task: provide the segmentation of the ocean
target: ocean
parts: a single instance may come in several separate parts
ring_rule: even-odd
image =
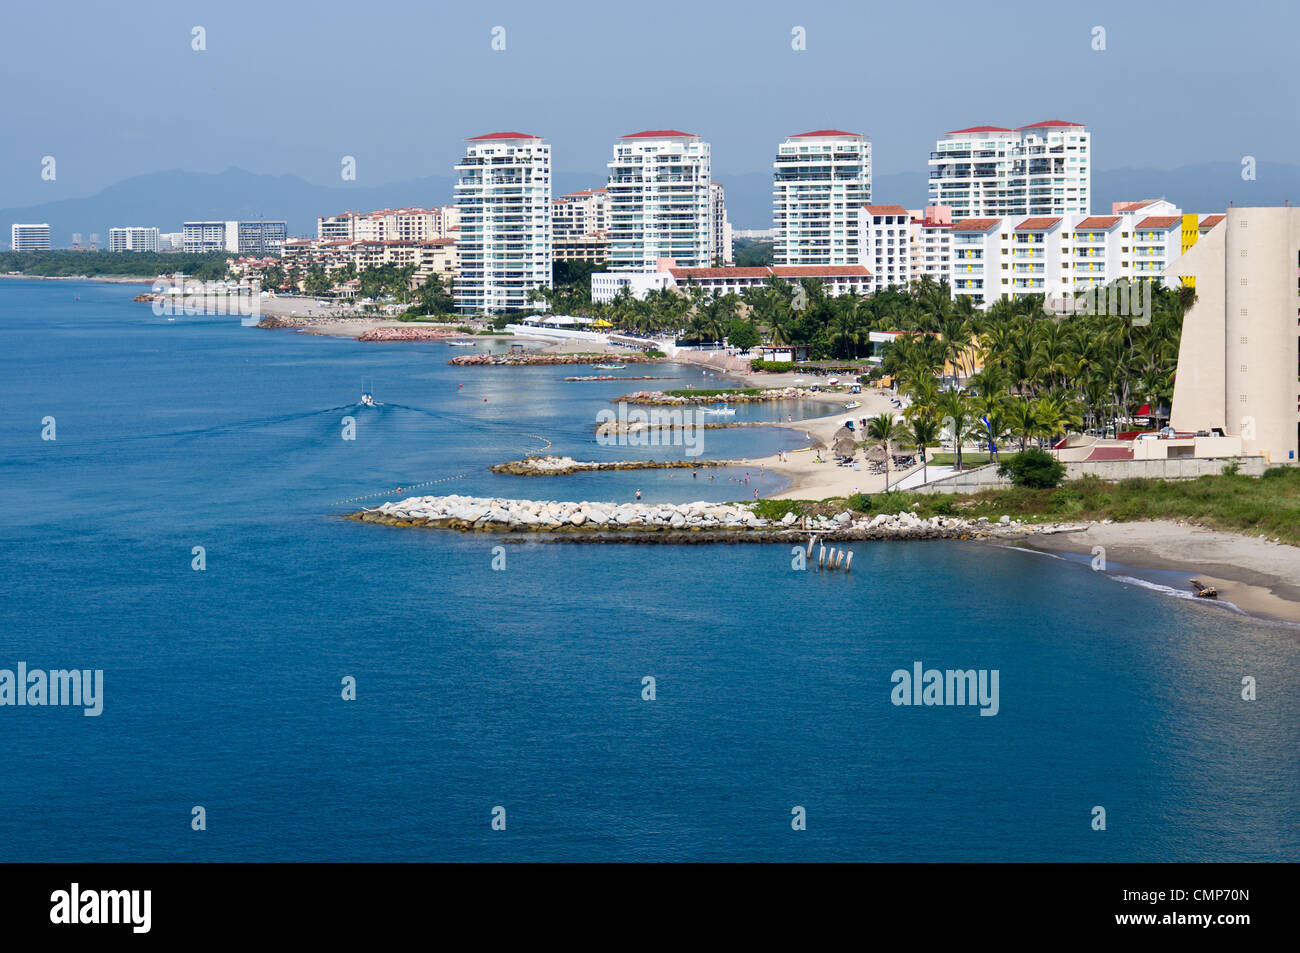
[[[78,707],[0,706],[0,860],[1077,860],[1300,860],[1300,639],[1295,628],[1258,621],[1041,554],[969,541],[859,543],[852,574],[794,570],[787,545],[580,545],[368,525],[342,519],[346,511],[419,492],[554,499],[738,500],[779,491],[780,480],[749,468],[604,472],[543,479],[490,474],[488,466],[545,449],[583,459],[681,456],[681,447],[602,447],[593,439],[597,415],[618,393],[664,386],[717,386],[697,368],[672,365],[614,373],[670,376],[674,381],[564,383],[587,368],[451,368],[446,344],[379,344],[241,327],[237,318],[157,318],[128,285],[0,280],[0,572],[0,668],[103,670],[102,714],[87,718]],[[998,672],[997,715],[973,705],[894,705],[894,672],[925,668]],[[757,427],[705,432],[704,457],[728,460],[807,445],[798,432]],[[749,411],[798,419],[819,411],[797,404]],[[359,406],[363,379],[382,406]],[[1242,678],[1256,679],[1256,700],[1242,699]]]

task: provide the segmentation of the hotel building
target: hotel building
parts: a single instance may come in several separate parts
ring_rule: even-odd
[[[451,233],[459,223],[459,211],[454,205],[425,208],[382,209],[365,213],[347,212],[337,215],[317,218],[318,238],[326,240],[359,241],[396,241],[419,242],[451,237]]]
[[[719,182],[710,182],[710,230],[711,250],[710,255],[712,264],[716,266],[727,266],[733,262],[731,226],[727,216],[725,202],[725,190]]]
[[[36,224],[23,224],[13,223],[11,227],[11,247],[14,252],[51,250],[50,227],[48,223]]]
[[[283,221],[263,221],[251,222],[229,221],[198,221],[183,223],[183,250],[188,253],[226,252],[249,255],[266,256],[282,254],[287,235],[287,223]]]
[[[1300,208],[1286,207],[1230,208],[1225,216],[1208,216],[1206,234],[1164,270],[1168,278],[1195,277],[1196,300],[1184,317],[1170,423],[1180,432],[1222,431],[1226,436],[1240,436],[1243,454],[1261,454],[1272,463],[1296,463],[1300,455],[1300,260]]]
[[[111,227],[108,233],[108,251],[113,252],[159,252],[159,229],[155,227]]]
[[[858,210],[859,224],[857,230],[861,246],[860,263],[869,269],[873,277],[873,291],[892,287],[905,288],[910,284],[912,253],[911,246],[912,214],[900,205],[867,205]]]
[[[709,267],[712,263],[710,145],[695,135],[673,130],[653,130],[624,135],[614,144],[612,160],[608,164],[609,266],[612,271],[654,273],[659,259],[672,258],[685,267]]]
[[[600,188],[565,194],[552,201],[553,254],[556,261],[580,261],[603,265],[608,257],[608,189]]]
[[[773,196],[773,219],[775,231],[774,262],[779,265],[842,265],[858,263],[860,257],[858,209],[871,202],[871,142],[863,135],[835,130],[820,130],[791,136],[779,145],[774,163]]]
[[[542,307],[528,300],[530,290],[552,286],[553,276],[551,176],[551,147],[542,138],[515,132],[499,132],[468,139],[465,155],[455,167],[458,178],[455,190],[460,219],[458,243],[459,269],[454,293],[457,309],[463,313],[496,313]]]
[[[872,290],[872,274],[863,265],[823,266],[688,267],[682,267],[670,259],[663,259],[656,263],[656,271],[649,273],[597,273],[592,275],[592,301],[607,304],[626,286],[633,297],[643,299],[651,290],[674,289],[683,291],[690,286],[697,286],[708,295],[742,294],[747,289],[764,287],[773,276],[791,283],[807,278],[820,281],[827,296],[837,296],[851,291],[863,296]]]
[[[952,206],[956,218],[998,218],[1017,215],[1048,216],[1090,212],[1090,135],[1083,124],[1051,119],[1016,129],[992,126],[978,126],[949,132],[937,141],[935,151],[930,154],[929,203]]]

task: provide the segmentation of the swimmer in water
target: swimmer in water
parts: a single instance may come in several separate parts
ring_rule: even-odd
[[[638,489],[635,493],[635,499],[639,501],[642,497],[642,492]]]

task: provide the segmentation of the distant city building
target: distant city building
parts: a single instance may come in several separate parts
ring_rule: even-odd
[[[551,176],[551,149],[541,137],[506,131],[468,139],[465,155],[455,167],[458,179],[455,189],[460,218],[458,237],[459,270],[454,292],[457,309],[464,313],[495,313],[539,308],[544,305],[529,301],[529,292],[553,283]]]
[[[836,130],[820,130],[791,136],[778,146],[773,181],[774,262],[779,265],[840,265],[857,263],[861,255],[858,231],[860,224],[858,210],[871,202],[871,142],[862,135]]]
[[[629,134],[616,140],[608,167],[609,266],[612,271],[653,272],[660,258],[672,258],[687,267],[710,267],[713,242],[710,231],[711,158],[709,144],[693,134],[670,130],[654,130]]]
[[[761,229],[734,229],[733,227],[732,232],[733,241],[737,239],[743,239],[759,241],[771,241],[775,239],[777,235],[777,230],[773,228]]]
[[[992,126],[977,126],[949,132],[938,140],[929,160],[929,202],[953,207],[955,218],[998,218],[1017,215],[1043,216],[1090,213],[1090,135],[1085,125],[1055,119],[1014,129]]]
[[[578,261],[604,265],[608,257],[609,247],[608,234],[608,192],[604,187],[565,194],[552,200],[552,224],[554,261]]]
[[[332,276],[350,264],[356,272],[386,265],[415,268],[410,283],[412,288],[420,288],[432,275],[437,275],[446,287],[455,280],[457,265],[457,250],[455,241],[449,237],[422,241],[405,241],[401,240],[379,241],[365,240],[352,242],[315,239],[289,239],[284,244],[282,266],[286,270],[297,268],[300,281],[312,265],[319,264],[328,276]]]
[[[1184,317],[1170,421],[1176,431],[1190,433],[1222,432],[1226,436],[1241,438],[1241,453],[1265,455],[1271,463],[1296,463],[1300,454],[1300,387],[1297,383],[1300,348],[1297,326],[1300,321],[1300,207],[1232,207],[1223,215],[1208,216],[1198,223],[1198,242],[1164,269],[1167,278],[1194,277],[1197,298]]]
[[[710,182],[710,235],[711,245],[710,256],[712,264],[725,266],[733,262],[731,226],[727,216],[725,202],[725,190],[719,182]]]
[[[287,237],[287,223],[282,221],[261,221],[251,222],[229,221],[201,221],[183,223],[183,248],[186,253],[228,252],[239,254],[262,255],[280,255]]]
[[[382,209],[365,213],[349,212],[317,219],[318,238],[325,240],[364,241],[426,241],[450,237],[450,233],[459,223],[459,212],[454,205],[421,208]]]
[[[159,252],[159,238],[160,234],[157,227],[130,227],[114,227],[109,229],[108,238],[108,251],[113,252]]]
[[[183,250],[184,242],[183,232],[160,233],[158,237],[159,252],[166,252],[179,251]]]
[[[923,210],[913,210],[909,228],[910,266],[912,281],[927,277],[937,282],[949,281],[951,277],[952,247],[952,208],[945,206],[930,205]]]
[[[11,247],[13,251],[38,251],[51,249],[50,227],[48,223],[36,224],[20,224],[16,223],[11,225]]]

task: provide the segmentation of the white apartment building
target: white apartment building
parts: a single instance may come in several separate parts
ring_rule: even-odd
[[[347,212],[333,216],[317,217],[318,239],[349,241],[397,241],[420,242],[450,237],[450,233],[459,223],[459,212],[454,205],[425,208],[382,209],[365,213]]]
[[[710,182],[710,214],[711,264],[725,266],[733,262],[731,225],[727,216],[725,202],[725,190],[719,182]]]
[[[34,224],[27,224],[13,223],[11,227],[11,250],[16,251],[38,251],[51,249],[50,227],[48,223]]]
[[[872,289],[872,275],[863,265],[819,266],[690,267],[681,267],[670,259],[663,259],[656,263],[656,272],[643,274],[607,272],[592,274],[592,300],[598,303],[608,303],[626,286],[633,297],[641,300],[652,290],[670,289],[685,293],[688,288],[696,285],[707,295],[741,294],[747,289],[764,287],[774,277],[793,283],[803,279],[819,280],[827,296],[837,296],[851,291],[860,295],[868,294]]]
[[[468,139],[465,155],[455,167],[458,179],[455,189],[460,218],[458,237],[459,270],[454,291],[457,309],[464,313],[493,313],[542,307],[528,300],[529,291],[553,284],[551,174],[551,147],[542,138],[515,132],[499,132]]]
[[[1166,268],[1167,278],[1195,278],[1196,300],[1184,317],[1170,423],[1177,431],[1192,433],[1222,431],[1227,437],[1240,437],[1243,454],[1262,454],[1272,463],[1296,463],[1300,458],[1300,387],[1297,372],[1300,354],[1300,207],[1234,207],[1210,225],[1196,243]]]
[[[906,288],[911,280],[912,251],[911,246],[912,214],[900,205],[865,205],[858,210],[858,232],[861,248],[859,263],[867,267],[873,276],[873,290],[882,290],[889,287]]]
[[[608,231],[608,190],[602,187],[562,195],[552,200],[552,227],[554,240],[575,239]]]
[[[160,248],[160,233],[157,227],[110,227],[108,235],[108,251],[113,252],[158,252]]]
[[[792,136],[779,145],[774,163],[773,218],[775,233],[774,262],[779,265],[848,265],[860,261],[858,209],[871,202],[871,143],[865,136],[838,130],[820,130]]]
[[[226,252],[251,255],[281,255],[287,238],[287,223],[283,221],[260,221],[252,222],[230,221],[198,221],[183,223],[182,242],[185,253]]]
[[[1154,279],[1174,288],[1178,282],[1164,274],[1166,268],[1200,237],[1200,217],[1184,213],[1170,202],[1160,201],[1120,204],[1130,210],[1109,216],[1079,215],[965,219],[951,225],[951,290],[954,297],[969,296],[978,307],[986,307],[999,298],[1015,298],[1035,294],[1057,297],[1071,295],[1120,280]]]
[[[673,258],[685,267],[710,267],[712,249],[710,201],[711,168],[710,145],[695,135],[674,130],[652,130],[625,135],[615,143],[608,167],[609,265],[612,271],[651,273],[660,258]]]
[[[927,276],[938,282],[950,280],[952,257],[952,209],[945,206],[928,206],[923,210],[913,210],[910,225],[911,278],[915,280]]]
[[[929,203],[952,206],[956,218],[998,218],[1017,215],[1044,216],[1090,212],[1090,134],[1083,124],[1051,119],[1015,129],[992,126],[978,126],[949,132],[936,142],[935,151],[930,154]]]

